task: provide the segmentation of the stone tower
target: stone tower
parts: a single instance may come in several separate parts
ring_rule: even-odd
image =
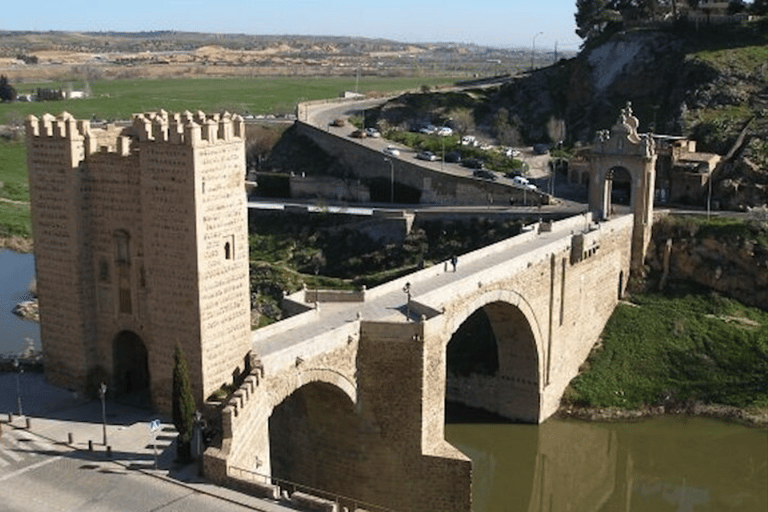
[[[634,223],[631,254],[631,271],[636,272],[642,269],[648,244],[650,240],[653,220],[653,205],[655,181],[655,163],[657,157],[653,138],[648,134],[638,134],[639,121],[632,113],[631,104],[628,103],[611,129],[598,132],[589,155],[590,168],[589,201],[590,210],[596,213],[599,219],[608,219],[613,213],[611,199],[614,180],[618,174],[623,173],[629,178],[629,207],[634,216]]]
[[[174,345],[179,341],[187,357],[197,404],[242,369],[250,344],[247,220],[244,186],[244,124],[240,116],[162,112],[134,115],[130,125],[95,127],[70,115],[31,117],[26,121],[30,190],[45,373],[51,383],[90,394],[102,380],[108,385],[108,396],[129,403],[149,405],[170,412]]]

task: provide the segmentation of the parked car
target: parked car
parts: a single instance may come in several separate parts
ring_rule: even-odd
[[[461,154],[457,151],[451,151],[445,155],[445,161],[447,162],[456,163],[460,163],[462,159],[461,158]]]
[[[345,126],[345,120],[342,118],[335,118],[330,124],[333,126],[337,127],[341,127]]]
[[[365,132],[368,137],[375,138],[379,138],[381,135],[379,131],[374,128],[370,127],[365,129]]]
[[[549,151],[549,145],[547,144],[535,144],[533,147],[533,152],[538,155],[544,155],[548,153]]]
[[[530,183],[528,179],[524,177],[520,176],[514,176],[512,180],[514,184],[521,186],[525,186],[529,184]]]
[[[475,136],[470,135],[466,135],[461,138],[460,144],[461,142],[461,145],[471,146],[475,146],[477,145],[477,141]]]
[[[449,127],[445,126],[439,128],[435,133],[439,136],[449,136],[453,134],[453,130]]]
[[[478,169],[482,169],[483,167],[483,162],[481,159],[475,158],[468,158],[470,159],[463,160],[462,163],[463,166],[469,168]]]
[[[512,148],[506,148],[503,150],[503,154],[508,157],[512,157],[512,158],[520,156],[520,151]]]
[[[388,146],[382,151],[385,153],[394,156],[400,156],[400,152],[399,149],[393,146]]]
[[[478,178],[485,179],[493,181],[495,181],[497,178],[496,174],[490,171],[479,169],[481,170],[476,170],[473,172],[473,176]]]
[[[429,151],[425,151],[417,154],[416,157],[419,159],[429,161],[435,161],[438,159],[436,155]]]
[[[366,138],[366,132],[362,130],[358,129],[359,130],[356,130],[351,133],[351,137],[358,138]]]
[[[436,127],[430,124],[422,127],[419,129],[419,133],[426,134],[432,134],[436,133],[437,129]]]

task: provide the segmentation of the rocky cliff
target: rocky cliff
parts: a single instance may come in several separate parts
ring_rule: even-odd
[[[648,285],[657,288],[663,288],[676,280],[696,283],[733,298],[743,303],[768,310],[768,221],[754,219],[744,220],[720,218],[707,222],[703,218],[669,216],[658,219],[654,224],[653,235],[646,262],[652,272]]]

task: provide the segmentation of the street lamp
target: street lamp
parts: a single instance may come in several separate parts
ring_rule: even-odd
[[[534,69],[534,63],[535,45],[535,41],[537,36],[543,34],[543,32],[539,32],[533,36],[532,41],[531,63],[531,71],[535,70]]]
[[[21,395],[20,388],[20,374],[23,373],[23,369],[20,364],[18,357],[15,357],[13,361],[13,366],[16,373],[16,383],[17,397],[18,415],[23,418],[23,412]]]
[[[443,172],[443,168],[445,159],[445,139],[446,135],[443,133],[441,136],[441,148],[442,152],[441,165],[441,172]],[[452,121],[451,117],[444,122],[442,126],[443,128],[447,128],[447,124]]]
[[[99,387],[98,392],[101,400],[102,406],[103,433],[103,445],[107,447],[106,415],[105,414],[105,397],[107,390],[107,386],[103,381]]]
[[[390,165],[390,203],[394,204],[394,167],[392,159],[388,158],[384,158],[384,161],[388,162]]]
[[[411,286],[410,282],[408,282],[403,286],[403,291],[406,295],[407,300],[406,303],[406,315],[408,322],[410,319],[410,312],[411,290]]]

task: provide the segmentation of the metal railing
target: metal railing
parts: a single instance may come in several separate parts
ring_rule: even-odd
[[[368,512],[399,512],[392,509],[376,505],[357,499],[301,484],[243,468],[230,466],[230,476],[237,478],[242,482],[246,482],[250,481],[265,485],[274,485],[278,487],[281,492],[285,491],[290,495],[296,492],[300,492],[335,503],[339,507],[345,506],[351,511],[362,509]]]

